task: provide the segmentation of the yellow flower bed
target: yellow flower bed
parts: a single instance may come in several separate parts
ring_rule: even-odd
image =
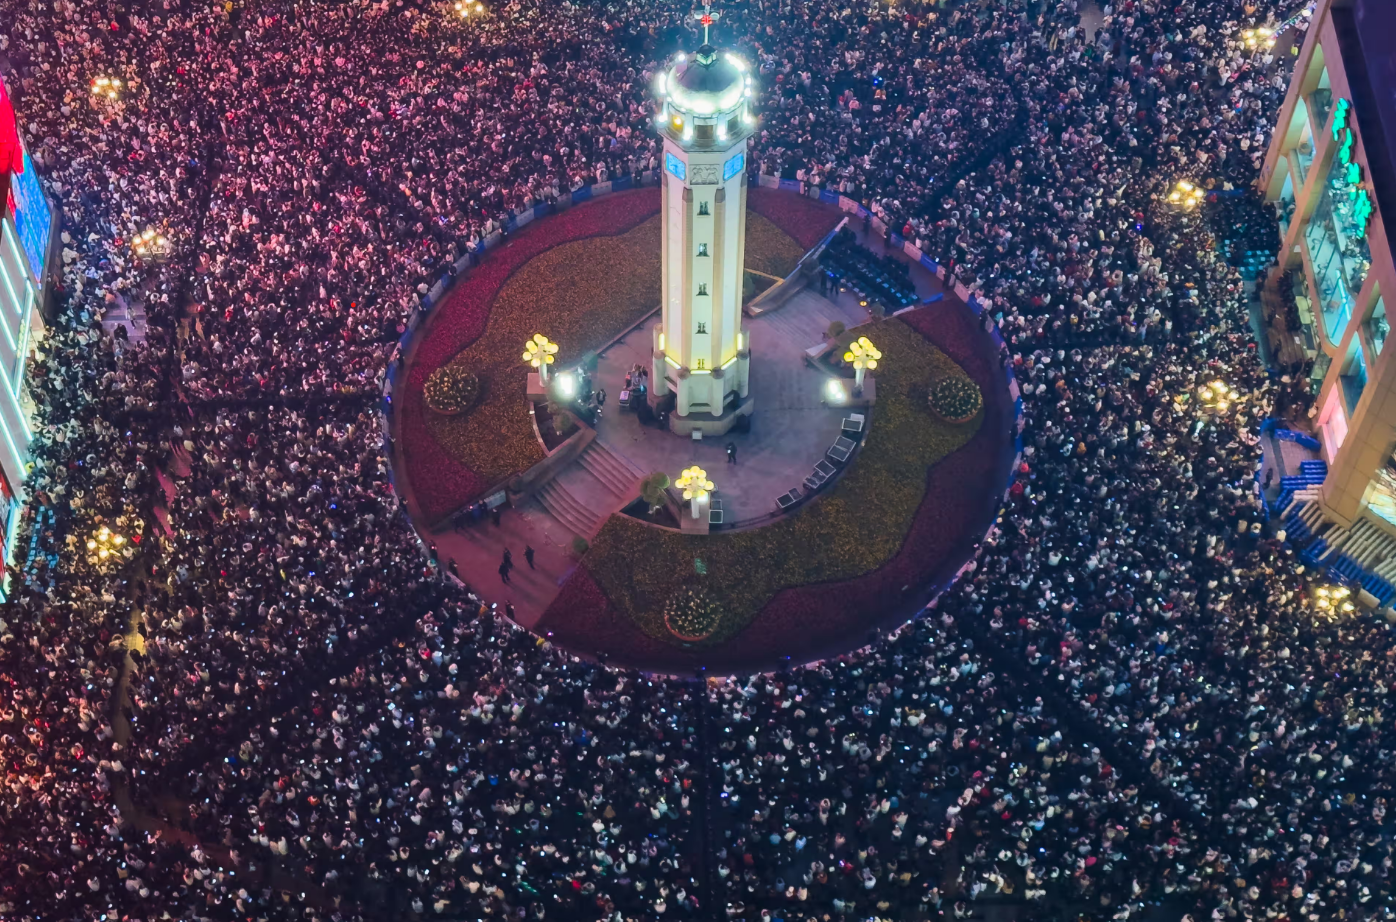
[[[748,210],[748,216],[745,242],[746,246],[745,267],[784,279],[792,271],[805,252],[795,240],[768,220]]]
[[[684,582],[693,578],[695,560],[702,560],[711,589],[725,601],[723,622],[705,642],[716,643],[736,635],[779,590],[816,582],[850,579],[877,568],[894,555],[901,546],[924,496],[928,468],[970,440],[980,423],[952,427],[924,411],[925,396],[932,380],[965,373],[946,355],[898,319],[887,319],[858,331],[878,344],[884,355],[877,373],[878,397],[866,443],[851,469],[830,491],[793,516],[753,531],[690,537],[649,527],[624,516],[611,516],[591,546],[584,564],[614,605],[654,638],[670,638],[662,619],[665,603]]]
[[[560,345],[555,369],[562,369],[601,347],[659,305],[661,275],[661,217],[656,216],[621,235],[589,238],[563,243],[535,257],[514,273],[499,291],[482,336],[451,359],[448,365],[467,368],[479,376],[482,392],[479,404],[469,415],[451,417],[429,414],[428,433],[459,461],[487,483],[497,483],[532,466],[546,456],[532,429],[525,397],[528,370],[519,359],[524,342],[538,332]],[[789,272],[803,254],[796,242],[765,219],[748,212],[747,264]]]

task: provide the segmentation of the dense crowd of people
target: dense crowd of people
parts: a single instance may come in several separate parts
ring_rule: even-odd
[[[1288,76],[1280,61],[1246,46],[1240,30],[1293,12],[1264,0],[1125,0],[1103,8],[1076,0],[992,0],[861,6],[764,0],[725,10],[717,39],[738,45],[763,74],[752,167],[858,198],[989,302],[1025,400],[1024,458],[1004,516],[970,572],[920,619],[861,652],[777,674],[703,683],[651,678],[581,662],[518,629],[423,549],[392,494],[374,403],[392,349],[429,285],[515,212],[579,186],[655,168],[650,82],[665,54],[693,43],[691,8],[672,2],[447,4],[252,0],[239,4],[0,1],[0,66],[36,164],[64,212],[54,320],[33,362],[34,465],[0,638],[1,914],[7,918],[541,918],[961,919],[987,898],[1020,904],[1020,918],[1132,918],[1159,904],[1187,919],[1392,919],[1391,735],[1382,718],[1396,680],[1396,643],[1371,615],[1322,616],[1310,603],[1313,581],[1266,519],[1258,482],[1257,424],[1277,410],[1303,417],[1303,380],[1267,376],[1251,339],[1243,281],[1215,250],[1206,212],[1169,209],[1164,195],[1181,177],[1244,188],[1256,175]],[[1197,387],[1221,378],[1243,397],[1223,413],[1198,405]],[[153,226],[171,240],[161,259],[133,256],[131,238]],[[88,545],[103,527],[121,540],[105,558]],[[121,81],[114,97],[87,89],[98,75]]]

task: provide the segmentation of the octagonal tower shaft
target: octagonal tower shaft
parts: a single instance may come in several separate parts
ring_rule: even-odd
[[[675,416],[717,419],[743,405],[749,394],[749,344],[742,322],[747,187],[746,152],[753,122],[747,106],[752,81],[743,61],[705,45],[691,61],[682,57],[660,80],[660,95],[665,101],[656,123],[664,142],[662,182],[662,321],[655,331],[652,389],[657,398],[675,392]]]

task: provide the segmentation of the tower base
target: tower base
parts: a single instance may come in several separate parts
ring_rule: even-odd
[[[685,416],[679,416],[676,412],[669,415],[669,427],[672,433],[691,438],[693,431],[701,432],[704,438],[725,435],[735,426],[741,417],[750,417],[754,408],[754,398],[749,396],[744,399],[740,399],[729,407],[720,415],[715,416],[705,412],[695,412]]]

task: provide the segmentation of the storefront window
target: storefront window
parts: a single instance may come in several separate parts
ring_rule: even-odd
[[[1315,147],[1309,125],[1305,124],[1300,140],[1294,150],[1295,161],[1298,167],[1299,181],[1301,185],[1306,179],[1314,157]]]
[[[1339,377],[1343,390],[1346,407],[1350,415],[1354,413],[1367,383],[1367,367],[1363,350],[1359,344],[1354,344],[1353,354],[1344,373]]]
[[[1287,235],[1288,229],[1295,207],[1295,198],[1294,175],[1288,170],[1283,185],[1277,204],[1277,210],[1280,226],[1280,235],[1282,239]]]
[[[1340,339],[1351,316],[1355,298],[1362,286],[1370,267],[1370,250],[1354,219],[1354,204],[1343,166],[1335,161],[1334,167],[1329,171],[1318,206],[1306,230],[1306,237],[1326,330],[1330,340],[1335,342]]]

